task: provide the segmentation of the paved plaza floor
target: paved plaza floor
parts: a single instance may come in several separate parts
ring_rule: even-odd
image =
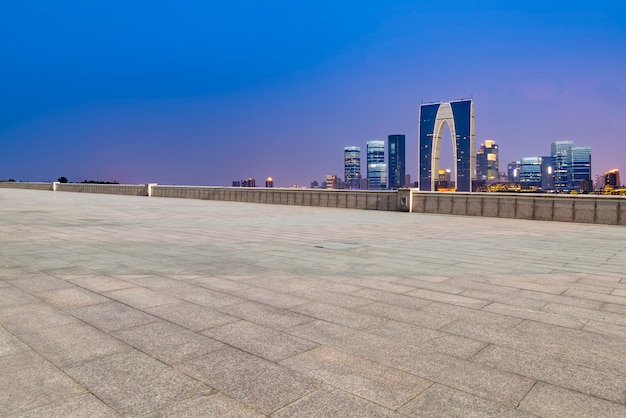
[[[315,417],[470,416],[525,417],[626,416],[626,227],[375,211],[38,191],[0,189],[0,416],[57,417],[159,416],[168,417],[232,416]]]

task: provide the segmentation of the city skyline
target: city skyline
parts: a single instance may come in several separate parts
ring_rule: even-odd
[[[273,177],[276,186],[305,185],[330,173],[342,173],[341,147],[397,133],[406,134],[406,173],[418,178],[417,120],[420,104],[436,100],[451,101],[471,96],[475,100],[476,144],[492,138],[499,144],[502,163],[533,155],[545,155],[546,143],[569,141],[593,147],[593,176],[626,165],[626,81],[622,74],[626,64],[626,5],[613,2],[526,2],[522,5],[503,5],[496,1],[435,3],[398,1],[298,4],[278,0],[267,5],[251,1],[173,5],[166,1],[75,5],[70,2],[10,2],[0,6],[0,39],[3,49],[0,90],[0,179],[51,181],[65,175],[71,182],[89,179],[135,183],[230,185],[233,179]],[[450,167],[451,139],[444,129],[441,167]]]

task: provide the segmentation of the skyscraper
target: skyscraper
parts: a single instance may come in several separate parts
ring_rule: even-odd
[[[477,178],[484,181],[494,181],[498,179],[499,168],[498,149],[498,145],[492,140],[486,140],[480,147],[477,153],[476,158]]]
[[[581,192],[588,192],[593,191],[591,175],[591,147],[572,147],[572,189]]]
[[[434,190],[434,183],[439,169],[441,137],[444,126],[448,125],[451,133],[453,148],[453,155],[455,163],[455,175],[454,182],[457,191],[472,191],[476,173],[476,158],[474,112],[474,103],[472,99],[467,99],[445,103],[433,103],[420,105],[418,176],[419,174],[419,189],[427,191]]]
[[[384,161],[384,141],[373,140],[367,142],[367,170],[368,176],[367,181],[369,190],[382,190],[386,189],[387,181],[386,175],[387,173],[387,166]]]
[[[519,182],[519,173],[520,161],[512,161],[514,162],[510,162],[507,166],[507,177],[509,182],[513,182],[515,183]]]
[[[613,169],[604,173],[603,180],[604,186],[609,186],[613,188],[615,188],[620,187],[621,183],[620,179],[619,170],[617,169]]]
[[[406,186],[405,179],[406,176],[405,171],[405,135],[388,135],[388,189],[396,189]]]
[[[567,191],[571,190],[573,181],[572,170],[572,141],[556,141],[551,144],[551,156],[553,160],[554,167],[553,171],[554,179],[554,190],[561,191]]]
[[[360,189],[361,173],[360,165],[361,159],[360,153],[361,155],[360,147],[352,146],[344,148],[344,168],[345,172],[344,177],[345,181],[344,185],[346,189]]]

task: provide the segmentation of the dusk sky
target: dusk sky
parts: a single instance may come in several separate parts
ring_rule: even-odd
[[[38,0],[0,2],[0,178],[22,181],[52,181],[63,175],[71,181],[94,180],[145,183],[231,186],[232,181],[254,176],[258,184],[271,175],[278,186],[305,185],[333,173],[343,178],[343,147],[356,145],[364,152],[366,141],[403,133],[407,136],[407,169],[416,181],[418,114],[420,103],[474,97],[478,146],[486,139],[494,139],[500,147],[500,171],[506,171],[506,163],[523,157],[549,155],[551,141],[572,140],[576,146],[591,146],[593,175],[617,167],[626,172],[626,1],[602,1],[340,1],[248,1]],[[442,147],[442,166],[452,166],[450,132]]]

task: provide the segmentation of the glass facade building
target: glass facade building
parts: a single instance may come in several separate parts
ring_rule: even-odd
[[[367,141],[367,181],[369,190],[385,190],[387,185],[387,166],[384,161],[384,141],[373,140],[375,141]]]
[[[388,189],[397,189],[401,187],[406,187],[405,158],[405,135],[388,135]]]
[[[588,192],[592,190],[591,165],[591,147],[572,147],[572,189],[576,191]]]
[[[498,179],[499,170],[498,149],[498,145],[492,140],[486,140],[480,147],[477,153],[476,157],[477,179],[489,182],[494,181]]]
[[[344,187],[347,189],[360,189],[361,179],[361,152],[360,147],[353,146],[349,147],[344,147]]]
[[[472,191],[474,181],[476,177],[476,160],[474,110],[473,100],[468,99],[444,103],[436,103],[424,104],[420,106],[419,126],[419,151],[418,164],[419,186],[420,190],[430,191],[435,189],[435,181],[439,168],[441,137],[444,126],[448,125],[452,138],[455,167],[455,176],[454,183],[457,191]]]
[[[519,181],[520,185],[523,190],[538,190],[541,186],[542,157],[528,157],[520,159],[519,172]]]
[[[572,189],[573,176],[572,175],[572,141],[556,141],[551,144],[551,156],[553,160],[554,168],[553,172],[554,180],[553,179],[554,186],[554,190],[559,191],[568,191]]]

